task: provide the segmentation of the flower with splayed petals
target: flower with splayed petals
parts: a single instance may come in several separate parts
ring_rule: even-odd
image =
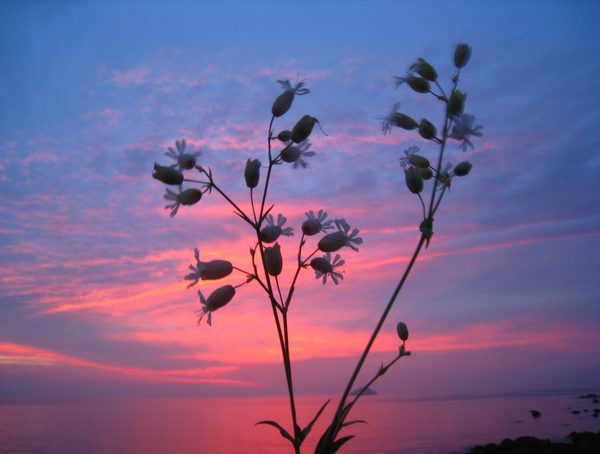
[[[275,100],[272,107],[272,113],[274,117],[279,117],[285,114],[290,108],[294,99],[295,95],[304,95],[310,93],[310,90],[303,85],[305,85],[304,81],[298,81],[295,86],[292,86],[289,80],[278,80],[277,82],[280,84],[284,91]]]
[[[417,146],[412,146],[403,152],[405,156],[400,158],[400,165],[406,170],[407,168],[412,166],[421,169],[428,169],[430,165],[429,161],[424,157],[418,154],[420,148]]]
[[[281,214],[278,215],[276,223],[273,216],[269,214],[266,219],[267,225],[261,229],[260,233],[261,241],[264,243],[273,243],[278,239],[280,235],[289,236],[293,236],[293,227],[282,228],[288,219]]]
[[[189,264],[189,268],[192,272],[186,275],[183,279],[193,281],[186,287],[189,288],[196,284],[200,280],[217,280],[225,277],[232,273],[233,269],[231,262],[224,260],[213,260],[206,262],[200,261],[199,251],[196,247],[194,250],[194,254],[196,261],[196,266]]]
[[[165,155],[174,159],[176,162],[175,166],[179,167],[181,169],[191,169],[195,166],[197,158],[201,155],[200,151],[192,153],[185,153],[186,143],[186,139],[182,140],[177,140],[175,143],[175,148],[171,147],[168,147],[169,152],[165,152]]]
[[[232,300],[236,292],[235,287],[228,285],[220,287],[210,294],[208,298],[205,298],[201,291],[198,291],[198,296],[203,307],[197,311],[200,314],[196,325],[199,325],[205,314],[208,314],[207,324],[212,327],[212,312],[224,306]]]
[[[312,210],[305,213],[308,219],[303,222],[302,227],[302,231],[305,235],[310,236],[314,235],[320,232],[326,233],[327,229],[328,230],[332,228],[333,219],[326,220],[328,214],[324,210],[320,209],[316,215]]]
[[[177,214],[178,210],[181,205],[192,205],[196,203],[201,200],[202,195],[201,191],[195,188],[189,188],[182,191],[181,185],[179,188],[179,192],[177,193],[167,188],[164,197],[167,200],[175,202],[165,206],[165,209],[170,209],[171,211],[170,216],[173,217]]]
[[[384,134],[388,134],[391,133],[392,127],[396,126],[406,130],[412,130],[418,128],[418,123],[411,117],[405,114],[399,112],[400,107],[400,103],[397,103],[392,106],[392,110],[384,117],[378,117],[378,119],[382,120],[382,129]]]
[[[338,280],[343,280],[343,274],[334,269],[344,265],[345,262],[338,253],[331,262],[331,255],[328,251],[323,257],[316,257],[312,259],[310,265],[315,271],[316,280],[322,278],[322,284],[325,285],[327,281],[327,277],[330,276],[335,285],[339,284]]]
[[[484,127],[481,125],[475,125],[475,116],[473,115],[463,113],[452,117],[454,124],[451,132],[450,137],[461,142],[460,147],[463,151],[466,151],[468,147],[473,148],[475,147],[469,138],[469,136],[481,137],[483,133],[480,130]]]
[[[348,247],[354,251],[358,252],[356,245],[364,243],[363,242],[362,238],[358,237],[359,229],[352,229],[345,219],[335,219],[335,224],[338,229],[337,231],[326,235],[319,241],[318,246],[319,250],[326,252],[334,252],[344,247]]]
[[[311,157],[317,154],[315,151],[309,150],[311,143],[307,141],[304,141],[297,145],[287,146],[281,153],[279,159],[282,161],[293,164],[293,168],[301,167],[305,169],[309,167],[309,163],[305,158]]]

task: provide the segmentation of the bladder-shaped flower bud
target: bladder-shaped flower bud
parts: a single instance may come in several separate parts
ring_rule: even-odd
[[[427,169],[420,169],[424,180],[428,180],[432,178],[433,176],[433,171],[429,168],[425,168]]]
[[[258,185],[260,178],[260,172],[261,162],[257,159],[248,159],[246,165],[244,174],[247,187],[250,188],[254,188]]]
[[[195,188],[189,188],[185,190],[178,194],[178,200],[181,205],[192,205],[200,201],[202,196],[202,192]]]
[[[423,180],[422,171],[415,167],[410,167],[405,170],[405,181],[407,186],[411,193],[418,194],[423,191]]]
[[[471,47],[465,43],[461,43],[456,46],[454,56],[454,63],[457,68],[461,68],[465,66],[468,62],[470,58],[471,54]]]
[[[337,286],[340,280],[343,280],[343,273],[334,270],[344,265],[345,261],[341,259],[340,255],[338,254],[332,259],[330,253],[326,253],[326,255],[322,257],[317,257],[312,259],[310,265],[315,271],[315,277],[318,279],[322,279],[322,283],[325,285],[329,276],[334,283]]]
[[[465,105],[466,98],[466,94],[459,90],[455,90],[451,95],[448,101],[447,106],[447,112],[449,116],[454,116],[463,113]]]
[[[347,244],[348,238],[344,232],[340,231],[335,231],[337,232],[330,233],[326,235],[319,241],[318,246],[319,250],[326,252],[334,252],[339,250]]]
[[[316,257],[311,260],[310,265],[314,270],[319,271],[323,274],[326,274],[332,272],[333,268],[333,267],[329,260],[328,260],[324,257]]]
[[[211,260],[213,261],[206,262],[202,264],[203,266],[201,272],[201,278],[207,280],[216,280],[221,279],[227,276],[232,273],[233,269],[231,262],[224,260]]]
[[[409,335],[409,333],[407,325],[403,322],[399,322],[397,325],[397,332],[400,339],[404,342],[408,339]]]
[[[390,118],[390,122],[396,126],[406,130],[413,130],[418,127],[418,123],[411,117],[407,115],[402,113],[397,112]]]
[[[407,157],[408,161],[411,165],[420,169],[428,169],[430,166],[428,159],[420,155],[416,154],[411,154]]]
[[[428,93],[430,90],[430,83],[425,78],[413,76],[409,76],[405,78],[405,82],[416,92],[421,93]]]
[[[233,269],[231,262],[224,260],[214,260],[206,262],[201,261],[199,251],[196,247],[194,251],[196,261],[196,265],[191,265],[188,267],[191,272],[184,277],[185,280],[193,281],[188,286],[188,288],[196,284],[200,279],[205,280],[217,280],[225,277],[232,273]]]
[[[431,140],[436,138],[437,130],[435,126],[430,122],[426,119],[422,119],[419,125],[419,133],[424,139]]]
[[[468,161],[463,161],[459,163],[454,167],[454,175],[460,177],[468,175],[468,174],[472,168],[472,164]]]
[[[333,252],[337,251],[343,247],[348,247],[358,253],[358,247],[355,245],[359,245],[363,243],[362,238],[358,237],[359,231],[358,229],[352,229],[345,219],[335,219],[335,224],[338,229],[337,231],[326,235],[318,242],[318,249],[324,252]]]
[[[182,191],[180,185],[178,194],[166,187],[166,194],[165,192],[164,198],[172,203],[165,206],[165,209],[170,209],[171,211],[170,215],[171,217],[175,216],[179,209],[180,205],[185,205],[189,206],[194,204],[201,200],[202,196],[202,192],[199,190],[194,188],[190,188]]]
[[[437,73],[434,67],[422,58],[420,58],[412,65],[411,69],[418,73],[422,77],[427,80],[432,82],[437,80]]]
[[[293,163],[297,161],[300,157],[301,153],[301,151],[298,146],[291,146],[286,148],[282,151],[280,155],[282,160],[289,163]]]
[[[318,121],[317,119],[309,115],[304,115],[294,126],[291,132],[291,140],[295,143],[299,143],[307,139],[310,135],[315,125]]]
[[[289,227],[283,228],[287,220],[283,215],[279,214],[276,221],[273,216],[269,214],[266,219],[268,224],[260,230],[260,238],[263,243],[273,243],[278,239],[280,235],[289,236],[293,236],[293,228]]]
[[[294,97],[294,91],[291,89],[286,89],[277,97],[272,106],[272,113],[274,117],[279,117],[285,114],[290,108],[292,104]]]
[[[263,243],[272,243],[276,241],[281,234],[282,230],[278,225],[268,225],[261,229],[260,234],[260,238]]]
[[[273,276],[277,276],[281,273],[282,269],[282,257],[280,247],[277,243],[272,247],[265,248],[264,253],[265,266],[267,271],[269,275]]]
[[[311,92],[305,85],[304,81],[299,81],[293,87],[289,80],[278,80],[278,82],[284,90],[275,100],[272,106],[272,113],[274,117],[279,117],[285,114],[290,108],[294,99],[295,95],[303,95]]]
[[[236,291],[234,287],[230,285],[225,285],[217,289],[206,299],[199,289],[198,294],[203,307],[198,311],[200,314],[197,324],[199,325],[204,315],[208,313],[208,321],[209,326],[212,325],[212,312],[224,306],[231,301],[234,296]]]
[[[282,131],[278,133],[277,137],[280,141],[285,143],[290,141],[291,139],[291,131],[287,130],[282,130]]]
[[[303,234],[307,236],[311,236],[315,235],[320,232],[325,232],[333,227],[331,225],[334,220],[326,220],[327,216],[327,212],[321,209],[316,215],[312,210],[305,213],[308,219],[303,222],[301,227]]]
[[[159,165],[159,164],[155,162],[152,177],[166,184],[171,185],[178,185],[182,184],[184,178],[181,171],[173,167]]]

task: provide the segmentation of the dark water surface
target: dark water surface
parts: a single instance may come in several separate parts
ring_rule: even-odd
[[[259,420],[274,419],[289,428],[287,401],[286,397],[214,398],[112,400],[43,404],[18,404],[0,405],[0,453],[290,453],[289,445],[273,427],[253,425]],[[368,420],[368,424],[354,425],[347,431],[357,435],[341,453],[445,453],[460,452],[473,445],[526,435],[559,440],[573,431],[600,431],[600,419],[593,417],[593,409],[600,407],[589,399],[578,399],[576,393],[567,394],[413,400],[381,395],[365,397],[357,406],[352,418]],[[306,424],[327,397],[318,396],[298,396],[300,422]],[[311,453],[333,409],[328,409],[309,437],[302,452]],[[539,410],[543,415],[537,419],[530,417],[529,410]]]

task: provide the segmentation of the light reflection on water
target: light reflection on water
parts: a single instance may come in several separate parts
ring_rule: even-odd
[[[255,426],[255,422],[265,419],[274,419],[286,427],[290,427],[286,397],[210,398],[117,400],[54,404],[30,404],[0,405],[0,452],[57,453],[256,453],[274,454],[290,452],[289,443],[281,438],[276,430],[269,426]],[[574,431],[600,431],[600,419],[592,417],[592,409],[600,406],[570,395],[496,397],[492,398],[408,400],[386,396],[368,396],[358,404],[351,418],[368,420],[368,424],[353,425],[348,432],[358,435],[341,452],[346,453],[444,453],[459,452],[472,445],[525,435],[559,439]],[[300,422],[306,424],[327,398],[318,396],[298,396]],[[329,408],[306,441],[303,452],[311,453],[318,437],[331,416],[333,408]],[[528,412],[533,409],[541,411],[542,417],[534,420]],[[570,412],[575,409],[582,411],[577,416]]]

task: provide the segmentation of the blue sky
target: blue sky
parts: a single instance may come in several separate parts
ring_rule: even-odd
[[[436,151],[416,135],[396,130],[384,137],[380,120],[396,102],[417,118],[425,116],[439,123],[441,114],[435,99],[394,88],[393,75],[401,75],[418,56],[432,62],[447,85],[452,69],[452,49],[457,42],[471,43],[474,55],[461,76],[469,110],[484,127],[484,135],[467,154],[452,146],[452,160],[468,159],[475,165],[472,174],[453,189],[437,219],[436,239],[417,266],[377,350],[374,364],[395,349],[392,326],[399,318],[409,322],[415,355],[380,386],[392,390],[404,379],[409,392],[440,393],[435,377],[452,375],[440,391],[461,391],[467,377],[477,377],[476,390],[598,386],[599,288],[597,277],[600,222],[597,180],[600,175],[598,85],[600,42],[597,30],[600,8],[593,2],[365,2],[326,2],[2,2],[0,13],[6,21],[0,33],[0,185],[3,200],[0,227],[0,367],[3,398],[33,394],[33,383],[71,381],[87,391],[112,382],[119,389],[160,384],[166,393],[199,383],[203,393],[279,393],[284,380],[271,372],[279,368],[274,328],[257,289],[243,291],[239,305],[215,314],[216,326],[196,328],[193,310],[198,308],[197,295],[178,279],[192,261],[194,246],[212,257],[226,252],[243,261],[249,235],[215,196],[170,218],[163,208],[163,187],[150,177],[153,161],[164,162],[166,147],[184,137],[237,199],[247,198],[241,176],[246,159],[263,155],[271,103],[280,91],[275,80],[303,78],[313,93],[297,99],[287,121],[308,112],[318,118],[329,136],[316,134],[312,142],[317,153],[308,170],[282,168],[272,187],[273,201],[297,230],[307,210],[323,208],[360,228],[365,244],[357,255],[346,254],[345,280],[338,288],[322,285],[306,272],[293,317],[300,390],[336,393],[344,377],[314,380],[312,370],[348,370],[374,322],[377,310],[387,298],[418,235],[419,203],[406,191],[397,158],[414,143],[431,155]]]

